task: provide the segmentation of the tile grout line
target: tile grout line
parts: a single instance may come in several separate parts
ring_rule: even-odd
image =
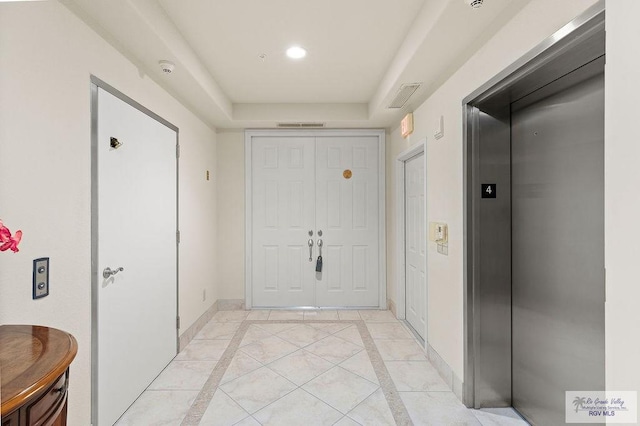
[[[358,321],[357,325],[370,360],[375,372],[394,419],[398,426],[404,426],[413,425],[407,410],[384,363],[382,357],[377,349],[369,331],[364,321]]]
[[[217,388],[216,392],[218,390],[228,398],[238,407],[248,415],[244,418],[234,423],[235,424],[239,423],[243,421],[248,417],[252,417],[252,414],[250,413],[236,401],[227,393],[223,390]],[[206,408],[205,411],[206,413]]]
[[[228,367],[235,355],[244,336],[250,325],[247,321],[243,321],[230,342],[222,356],[214,368],[183,420],[180,426],[198,426],[217,389],[220,382]]]
[[[181,426],[198,426],[231,362],[237,353],[246,333],[250,326],[268,323],[277,324],[308,324],[313,323],[328,324],[335,323],[356,325],[364,344],[364,348],[368,355],[395,421],[398,426],[413,425],[406,408],[402,401],[380,354],[377,349],[364,320],[311,320],[298,319],[294,320],[244,320],[234,335],[229,344],[182,421]],[[250,417],[254,415],[249,412]]]
[[[182,422],[180,426],[198,426],[220,383],[229,365],[237,353],[246,333],[251,325],[258,325],[267,323],[278,324],[331,323],[355,323],[352,321],[341,321],[311,320],[307,321],[301,320],[244,320],[239,327],[231,341],[198,395]]]

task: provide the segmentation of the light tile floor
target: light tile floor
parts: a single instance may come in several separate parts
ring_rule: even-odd
[[[511,409],[470,410],[463,406],[447,386],[405,325],[387,311],[322,310],[310,311],[254,310],[254,311],[219,311],[193,340],[169,365],[118,421],[118,426],[185,425],[219,426],[234,425],[319,425],[356,426],[409,424],[422,425],[444,425],[518,426],[527,424]],[[358,324],[365,324],[367,333],[358,328]],[[374,342],[368,349],[365,341]]]

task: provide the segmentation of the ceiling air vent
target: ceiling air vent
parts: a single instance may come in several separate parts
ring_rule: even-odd
[[[277,123],[277,128],[323,128],[325,127],[325,123],[302,122],[296,122],[298,123]]]
[[[403,107],[408,100],[416,91],[420,87],[422,83],[411,83],[409,84],[403,84],[400,88],[395,97],[388,106],[387,108],[392,109],[398,109]]]

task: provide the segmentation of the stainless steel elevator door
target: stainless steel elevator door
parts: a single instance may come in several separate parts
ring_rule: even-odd
[[[572,72],[559,85],[563,90],[539,100],[540,94],[535,93],[513,105],[512,127],[512,405],[534,425],[565,425],[565,390],[605,390],[604,357],[604,75],[600,74],[571,86]],[[517,104],[528,106],[516,111]]]

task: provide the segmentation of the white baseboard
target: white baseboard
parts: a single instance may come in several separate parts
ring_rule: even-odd
[[[218,311],[218,301],[217,301],[208,309],[186,330],[180,335],[179,340],[179,351],[181,352],[191,341],[198,333],[213,317]]]
[[[242,299],[219,299],[217,302],[219,311],[240,310],[245,310],[245,301]]]
[[[461,402],[463,401],[463,382],[456,375],[451,368],[433,348],[427,343],[427,354],[430,361],[434,366],[447,385]]]
[[[398,318],[397,317],[397,314],[396,305],[394,301],[390,299],[387,299],[387,306],[389,310],[393,313],[394,317]]]

